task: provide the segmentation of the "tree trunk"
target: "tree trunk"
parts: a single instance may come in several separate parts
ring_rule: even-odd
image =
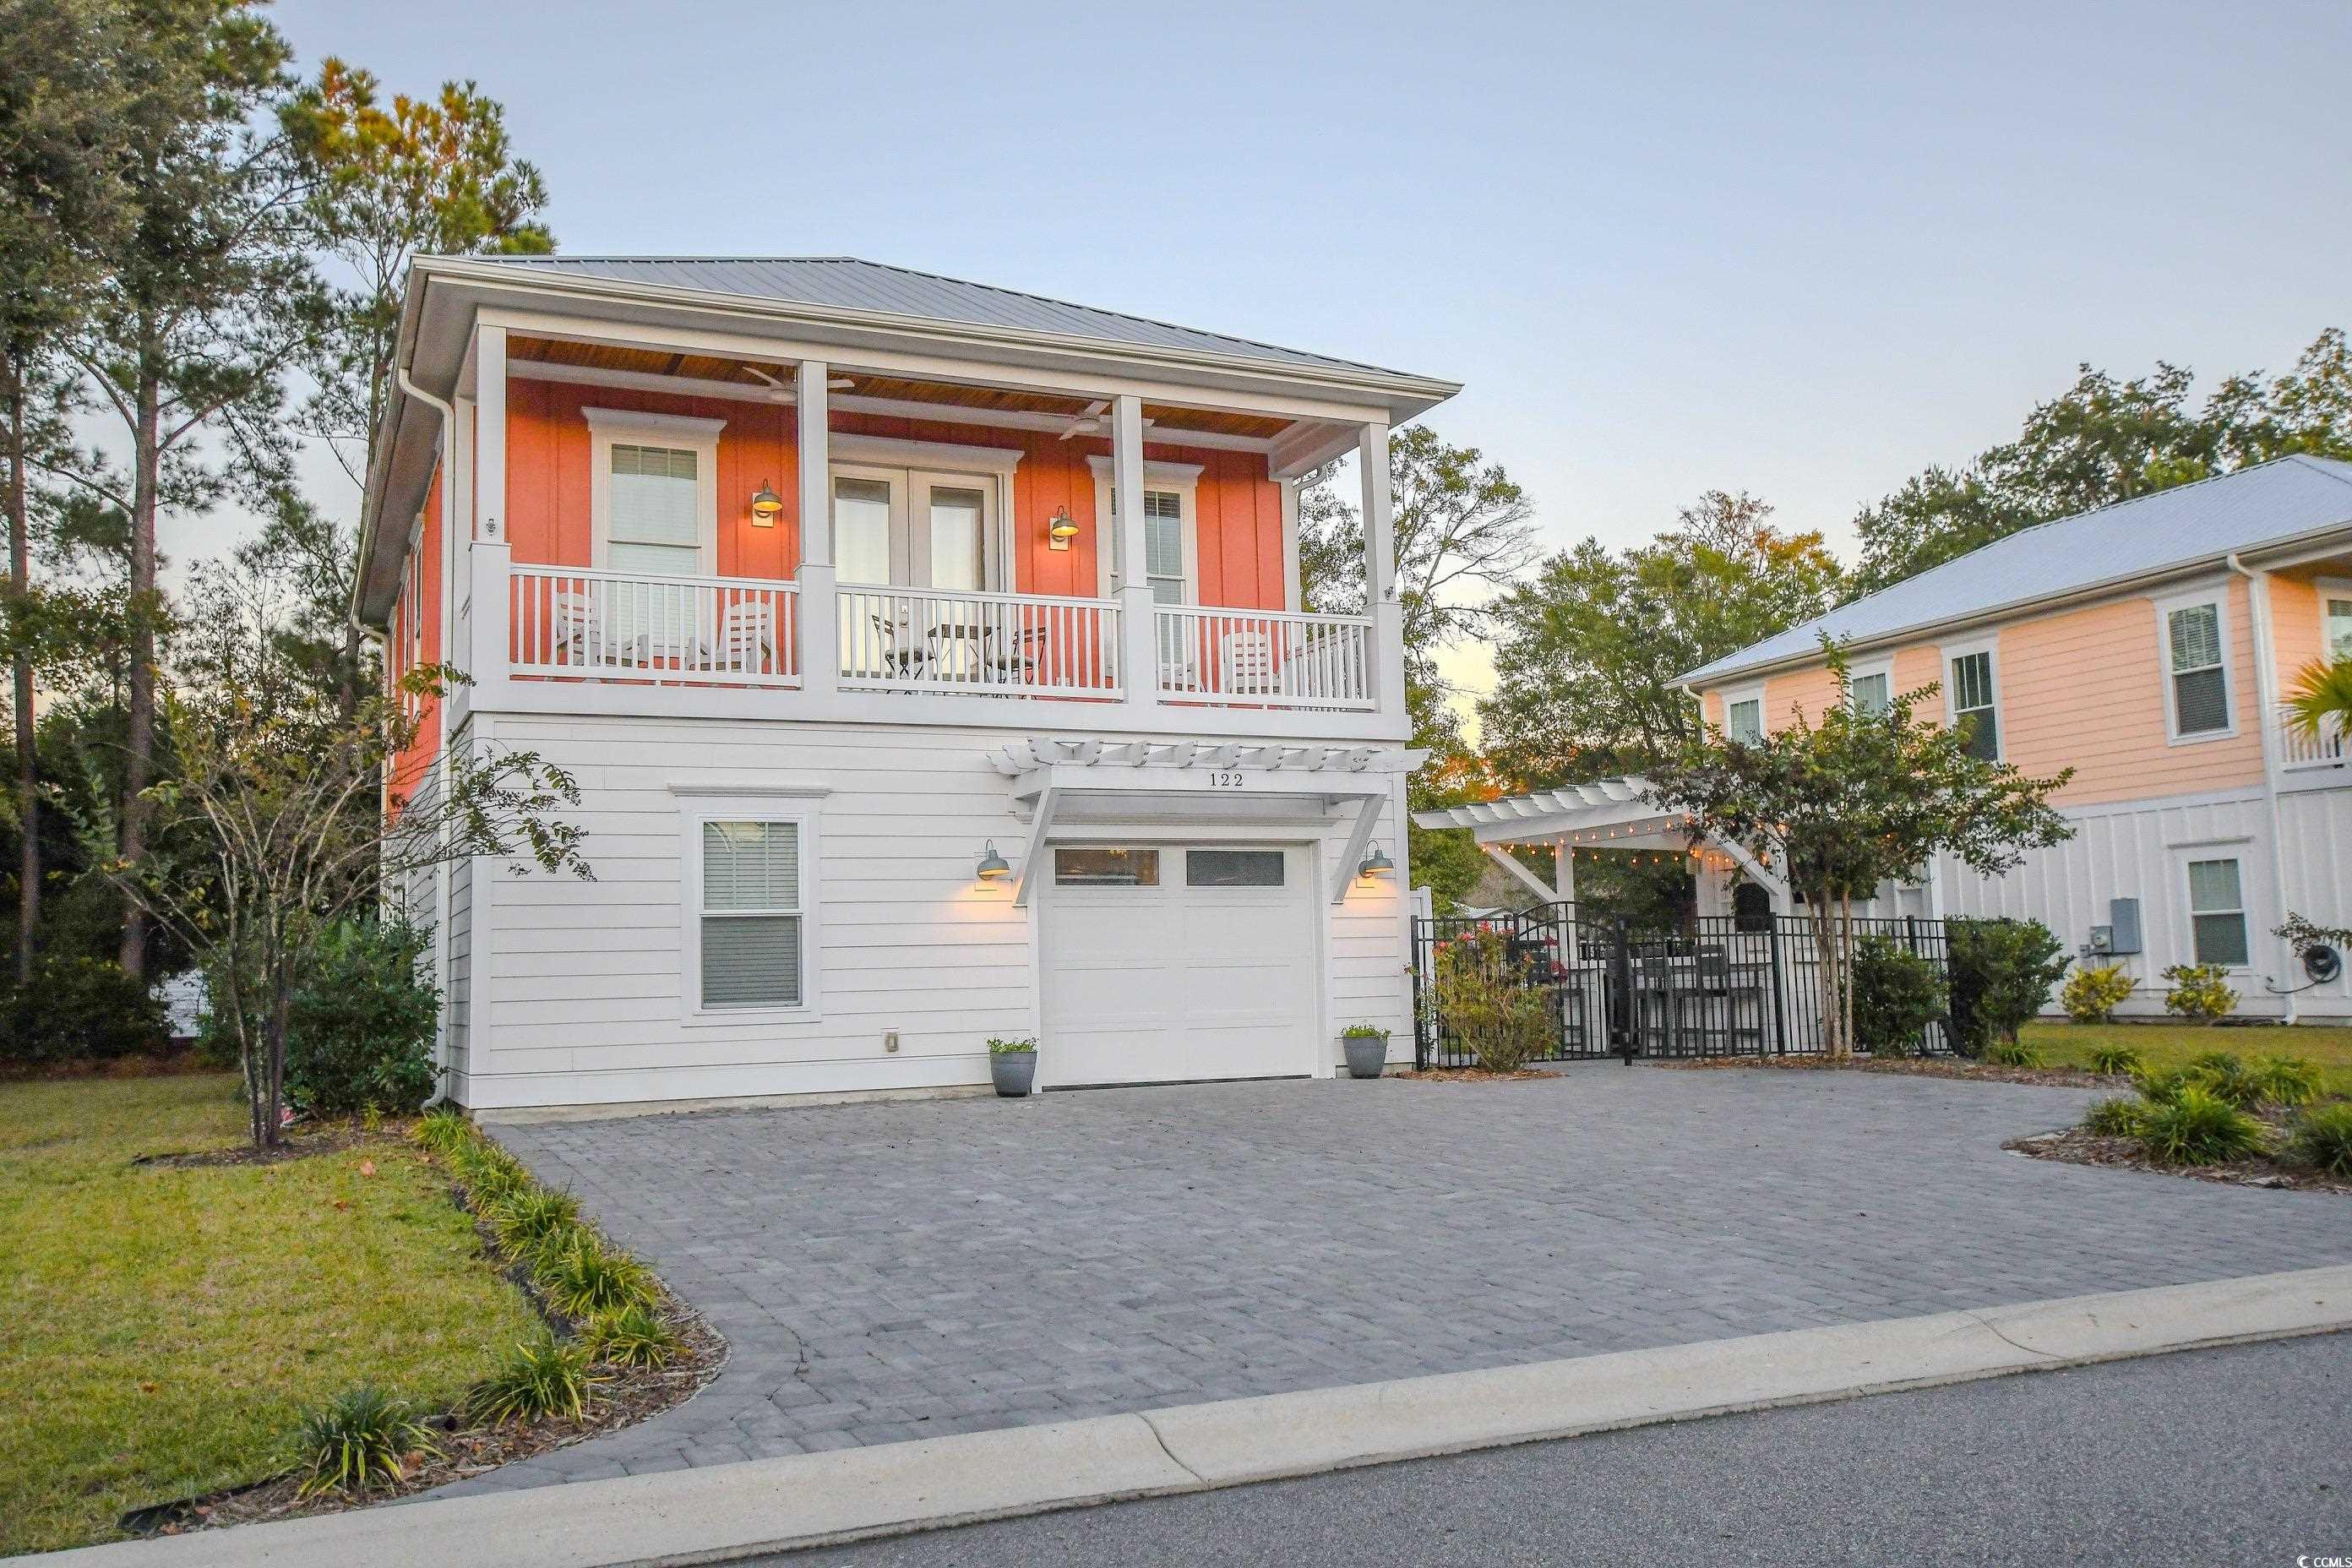
[[[134,482],[131,522],[129,587],[131,615],[126,725],[126,753],[119,853],[130,871],[136,872],[145,854],[148,805],[142,795],[152,780],[155,708],[156,520],[160,478],[160,384],[150,356],[142,355],[136,386],[137,426],[133,432]],[[144,913],[136,900],[126,894],[119,960],[122,971],[132,979],[144,978],[148,930]]]
[[[20,885],[16,972],[20,985],[30,981],[39,928],[41,864],[38,837],[38,784],[33,662],[30,649],[20,643],[13,652],[12,668],[21,838],[19,871]],[[6,360],[5,394],[8,404],[9,474],[7,498],[11,595],[19,608],[29,595],[30,574],[26,479],[25,387],[20,363],[12,355]]]
[[[1841,1033],[1845,1056],[1851,1057],[1853,1052],[1854,954],[1851,892],[1840,894],[1840,963],[1842,984],[1841,1011]]]

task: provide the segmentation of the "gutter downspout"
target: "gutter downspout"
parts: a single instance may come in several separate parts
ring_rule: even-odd
[[[456,476],[450,468],[457,422],[453,405],[413,383],[405,366],[395,364],[396,382],[403,393],[431,406],[439,416],[441,476],[438,521],[441,560],[438,652],[442,663],[450,660],[455,585],[453,497]],[[454,1057],[447,980],[452,963],[449,938],[452,903],[451,866],[445,853],[436,868],[436,983],[443,993],[436,1039],[436,1079],[421,1110],[446,1097]],[[448,732],[449,702],[446,694],[436,707],[436,751],[434,763],[438,804],[445,812],[444,851],[451,830],[446,815],[450,738]]]
[[[2247,581],[2256,658],[2255,678],[2259,733],[2263,768],[2273,896],[2277,905],[2279,925],[2284,925],[2287,912],[2283,876],[2284,849],[2278,784],[2280,771],[2277,754],[2275,668],[2267,576],[2246,568],[2235,551],[2224,556],[2225,566]],[[2290,1026],[2299,1022],[2292,946],[2280,937],[2279,945],[2282,965],[2284,1022]]]

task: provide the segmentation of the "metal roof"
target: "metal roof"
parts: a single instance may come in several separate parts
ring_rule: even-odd
[[[929,273],[849,258],[703,258],[532,256],[465,258],[515,270],[590,277],[630,284],[889,315],[1162,349],[1218,354],[1300,367],[1395,376],[1405,373]]]
[[[2352,524],[2352,462],[2294,455],[2023,530],[1692,671],[1683,680],[1704,684],[1814,651],[1823,633],[1839,644],[1869,644],[1991,615],[2006,608],[2139,580]]]

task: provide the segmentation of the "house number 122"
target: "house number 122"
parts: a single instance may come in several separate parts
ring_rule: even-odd
[[[1239,788],[1244,786],[1244,775],[1238,770],[1212,771],[1208,777],[1211,787],[1223,788]]]

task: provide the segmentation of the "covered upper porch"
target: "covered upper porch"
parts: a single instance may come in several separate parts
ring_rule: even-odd
[[[447,398],[407,384],[447,416],[385,465],[387,505],[402,495],[392,470],[426,459],[418,540],[439,533],[457,589],[449,645],[480,682],[500,681],[502,702],[578,710],[647,700],[629,689],[687,688],[726,707],[820,716],[844,694],[1062,699],[1139,709],[1216,707],[1265,715],[1307,710],[1383,734],[1402,725],[1402,611],[1395,599],[1387,448],[1390,426],[1452,388],[1333,361],[1307,363],[1095,342],[1045,349],[946,330],[946,322],[845,322],[838,312],[693,309],[602,286],[548,300],[541,273],[436,260],[404,331],[446,377]],[[1314,613],[1302,604],[1297,546],[1298,483],[1317,466],[1350,453],[1360,460],[1365,533],[1363,614]],[[371,520],[371,563],[388,554],[380,515]]]

